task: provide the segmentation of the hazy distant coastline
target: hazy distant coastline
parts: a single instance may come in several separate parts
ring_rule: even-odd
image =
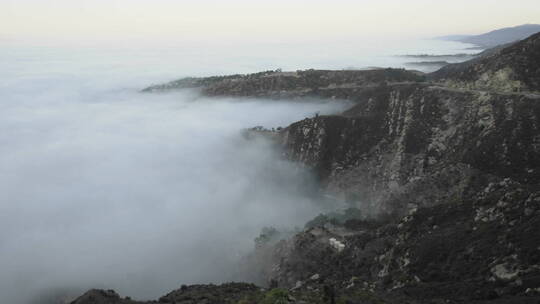
[[[491,48],[496,46],[514,42],[524,39],[536,33],[540,32],[540,24],[526,24],[513,27],[504,28],[478,35],[454,35],[437,37],[436,39],[452,41],[457,41],[477,45],[478,48],[485,48],[483,49]]]

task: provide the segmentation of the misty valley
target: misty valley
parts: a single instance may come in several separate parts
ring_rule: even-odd
[[[0,295],[0,303],[13,304],[331,304],[540,303],[540,41],[540,25],[527,24],[474,35],[458,35],[413,39],[407,36],[343,39],[335,33],[332,40],[264,41],[206,41],[206,35],[174,44],[111,47],[24,44],[0,37]]]

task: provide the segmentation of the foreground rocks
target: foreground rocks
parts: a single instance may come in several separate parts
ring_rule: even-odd
[[[262,135],[282,146],[285,157],[312,169],[320,182],[322,191],[361,211],[362,216],[342,222],[319,220],[291,238],[258,245],[253,253],[244,260],[243,268],[264,279],[267,289],[244,283],[185,286],[157,300],[164,303],[540,303],[540,151],[540,34],[524,41],[492,51],[468,63],[448,66],[430,75],[395,69],[364,71],[272,71],[255,74],[185,79],[148,88],[144,92],[161,92],[173,89],[194,88],[209,96],[229,96],[287,98],[321,97],[350,100],[355,105],[340,115],[307,118],[280,130],[252,129],[245,132],[246,137]],[[112,291],[91,290],[72,303],[157,303],[153,302],[135,302]]]
[[[345,296],[353,291],[380,298],[380,303],[400,303],[404,301],[412,303],[469,303],[488,301],[495,303],[538,303],[540,295],[540,236],[536,232],[540,227],[540,193],[535,189],[524,188],[518,183],[507,180],[491,184],[480,193],[460,201],[450,201],[434,207],[415,209],[401,219],[351,220],[341,225],[330,224],[308,229],[289,240],[285,240],[266,249],[273,252],[273,266],[267,270],[269,278],[288,288],[312,290],[324,285],[332,285],[339,296]],[[339,240],[345,245],[344,251],[336,250],[329,241],[332,237]]]
[[[265,259],[263,273],[277,289],[262,289],[251,284],[233,283],[218,285],[204,285],[184,286],[162,297],[158,301],[138,302],[120,296],[112,291],[91,290],[72,303],[79,304],[96,303],[272,303],[269,299],[280,299],[290,303],[330,303],[331,296],[339,303],[540,303],[540,238],[540,189],[506,179],[498,183],[490,183],[483,191],[459,201],[450,201],[431,207],[414,209],[408,214],[397,219],[390,217],[361,220],[349,220],[342,224],[329,222],[307,229],[290,239],[266,246],[259,246],[251,258],[259,264]],[[333,238],[345,246],[342,251],[331,244]]]
[[[105,304],[135,304],[158,303],[174,303],[181,304],[204,303],[239,303],[242,301],[258,301],[263,295],[262,290],[254,285],[242,283],[229,283],[220,285],[200,285],[184,286],[162,297],[157,301],[135,301],[128,298],[123,298],[112,290],[90,290],[71,303],[74,304],[84,304],[88,303]]]

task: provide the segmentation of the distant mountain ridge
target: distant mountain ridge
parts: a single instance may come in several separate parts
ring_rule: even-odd
[[[443,40],[456,41],[473,44],[487,48],[518,41],[540,32],[540,24],[527,24],[519,26],[504,28],[478,35],[451,35],[436,38]]]
[[[492,90],[503,92],[540,92],[540,32],[533,35],[525,40],[503,47],[494,48],[485,52],[476,59],[462,63],[449,65],[429,75],[433,80],[445,82],[446,85],[452,87],[459,87],[471,89]]]

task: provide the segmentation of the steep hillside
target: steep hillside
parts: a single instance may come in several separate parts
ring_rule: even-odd
[[[535,303],[540,299],[538,287],[540,283],[540,258],[539,252],[540,236],[532,232],[540,228],[540,192],[506,180],[498,183],[491,183],[482,191],[457,201],[450,200],[445,204],[432,207],[415,209],[398,221],[378,220],[350,220],[342,224],[328,223],[324,225],[307,229],[293,238],[259,250],[258,255],[267,250],[272,253],[266,272],[268,277],[279,285],[299,290],[322,290],[324,286],[334,286],[339,298],[349,299],[353,303]],[[332,246],[331,238],[344,244],[344,250]]]
[[[527,39],[511,45],[505,48],[499,49],[484,56],[479,59],[463,63],[449,65],[430,75],[431,79],[442,82],[447,86],[471,89],[491,90],[503,92],[522,92],[527,91],[540,92],[540,32]]]
[[[312,167],[323,182],[326,189],[335,195],[339,195],[354,205],[373,212],[394,212],[410,206],[428,206],[436,204],[450,197],[459,197],[469,190],[476,191],[479,184],[508,177],[527,183],[539,183],[540,177],[540,98],[482,92],[459,91],[441,87],[423,85],[394,86],[382,86],[362,95],[362,101],[341,116],[309,118],[293,124],[282,132],[282,143],[288,157]]]

